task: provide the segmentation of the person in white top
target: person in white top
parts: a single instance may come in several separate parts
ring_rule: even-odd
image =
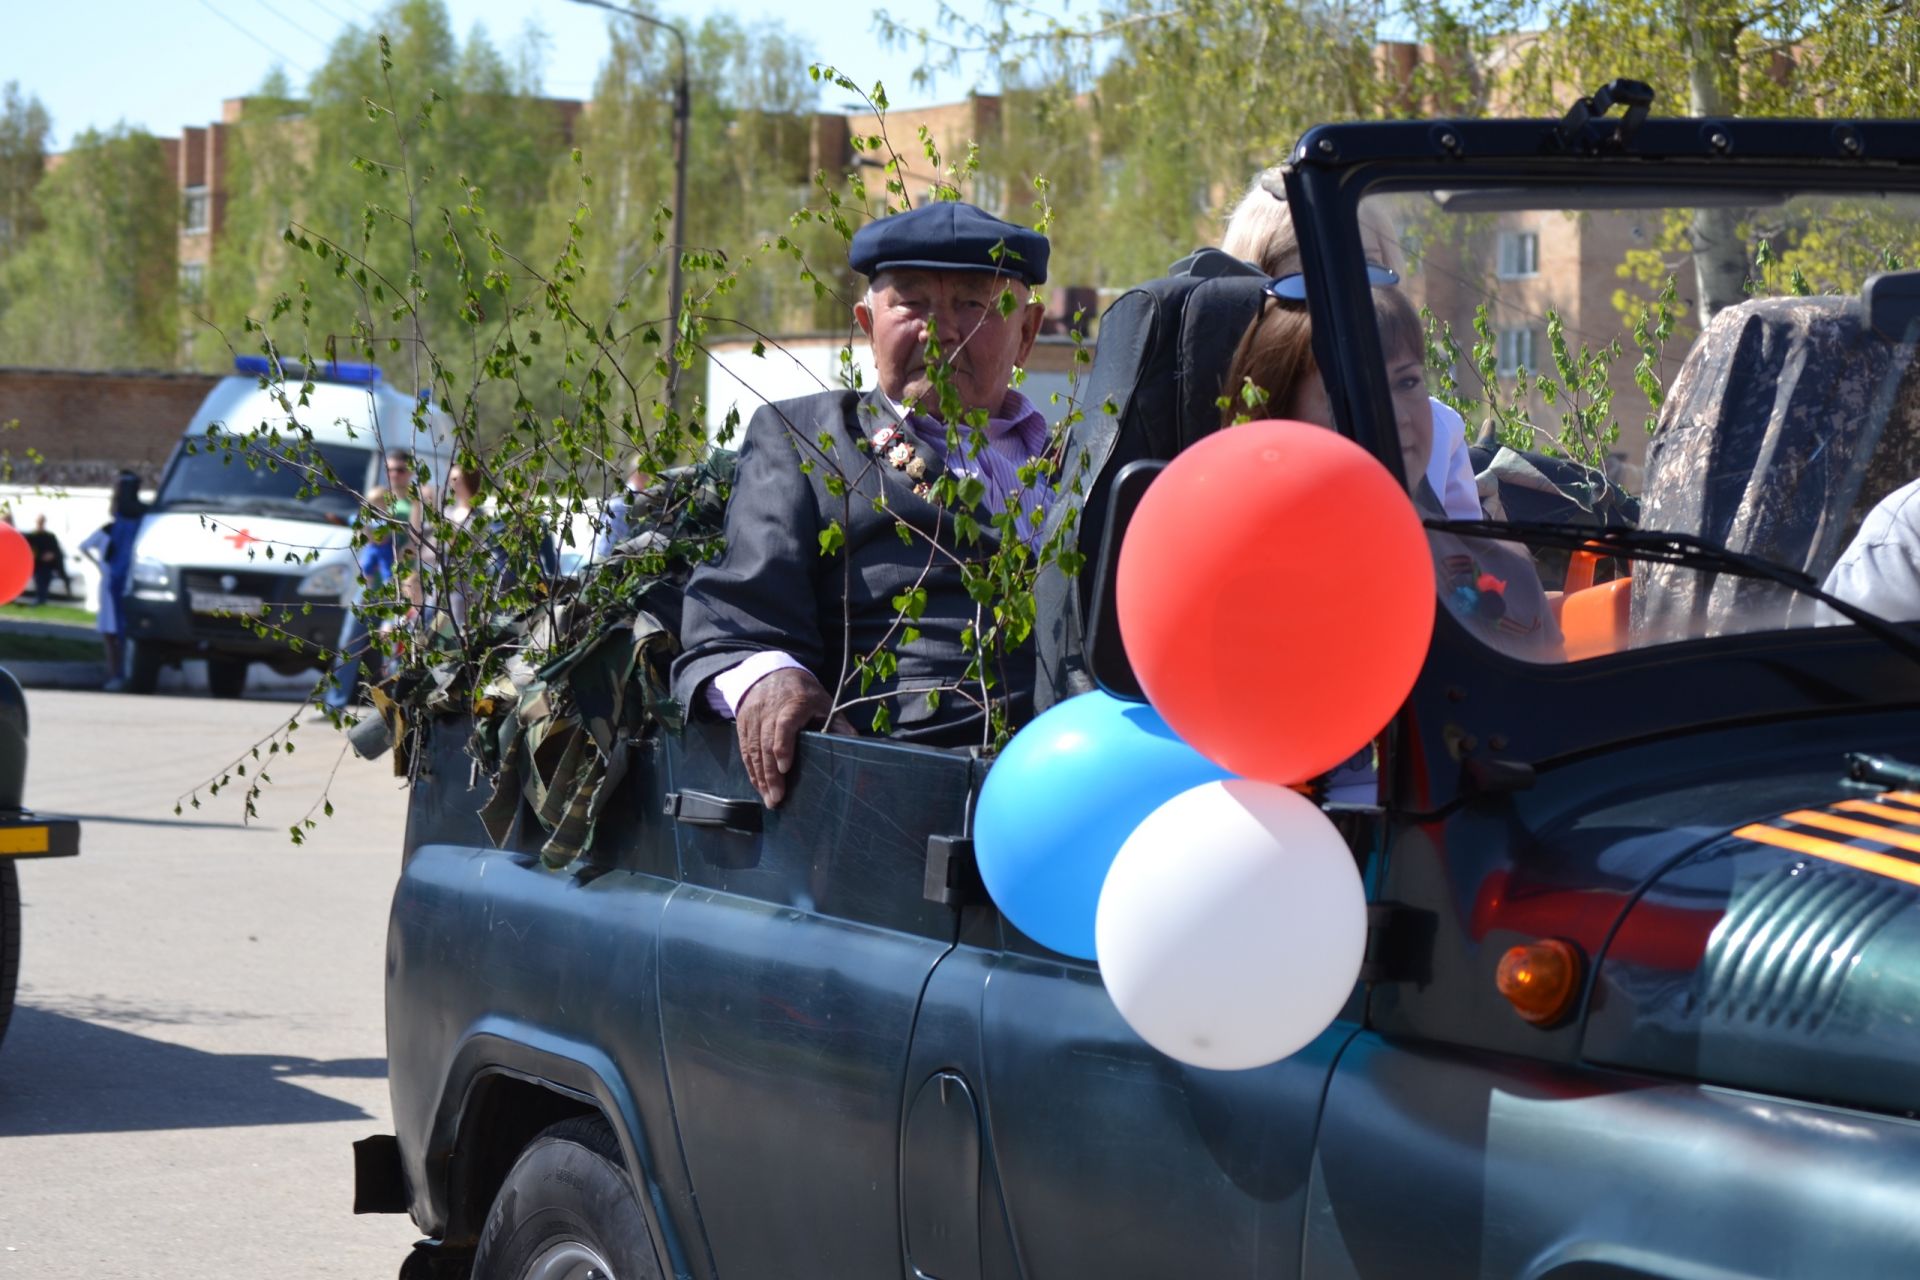
[[[1869,512],[1857,534],[1824,579],[1824,591],[1890,621],[1920,620],[1920,478],[1886,496]],[[1816,625],[1845,625],[1849,620],[1823,603],[1816,608]]]

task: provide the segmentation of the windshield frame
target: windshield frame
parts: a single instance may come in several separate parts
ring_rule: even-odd
[[[1550,208],[1554,187],[1693,188],[1739,185],[1804,194],[1920,193],[1920,123],[1667,120],[1644,126],[1686,146],[1683,153],[1541,154],[1556,121],[1330,126],[1305,135],[1283,180],[1301,249],[1316,351],[1338,427],[1398,473],[1397,433],[1367,281],[1358,212],[1365,197],[1393,192],[1525,187]],[[1855,626],[1762,632],[1681,641],[1571,663],[1537,664],[1506,655],[1470,635],[1447,609],[1439,609],[1428,662],[1388,739],[1389,801],[1402,812],[1437,813],[1467,795],[1473,759],[1522,761],[1537,768],[1631,742],[1745,722],[1920,707],[1920,664]],[[1901,162],[1830,159],[1849,129],[1870,140],[1867,155],[1899,155]],[[1723,128],[1740,140],[1715,160],[1710,138]]]

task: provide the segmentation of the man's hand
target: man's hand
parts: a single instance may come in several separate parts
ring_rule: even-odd
[[[769,808],[777,807],[785,796],[785,778],[794,761],[798,736],[803,729],[825,723],[832,708],[832,699],[817,679],[805,668],[791,667],[774,671],[754,682],[737,707],[736,720],[741,754],[751,782]],[[840,715],[829,728],[832,732],[854,733],[850,724]]]

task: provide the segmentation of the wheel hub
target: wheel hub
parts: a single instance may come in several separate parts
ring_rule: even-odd
[[[532,1260],[524,1273],[523,1280],[615,1280],[614,1269],[589,1245],[581,1241],[567,1240],[554,1243]]]

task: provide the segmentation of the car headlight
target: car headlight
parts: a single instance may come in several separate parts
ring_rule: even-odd
[[[297,588],[297,593],[304,597],[324,597],[337,599],[345,595],[350,586],[349,565],[334,563],[319,569],[305,577]]]
[[[136,558],[131,571],[131,583],[137,589],[164,591],[173,587],[172,571],[168,565],[145,557]]]

